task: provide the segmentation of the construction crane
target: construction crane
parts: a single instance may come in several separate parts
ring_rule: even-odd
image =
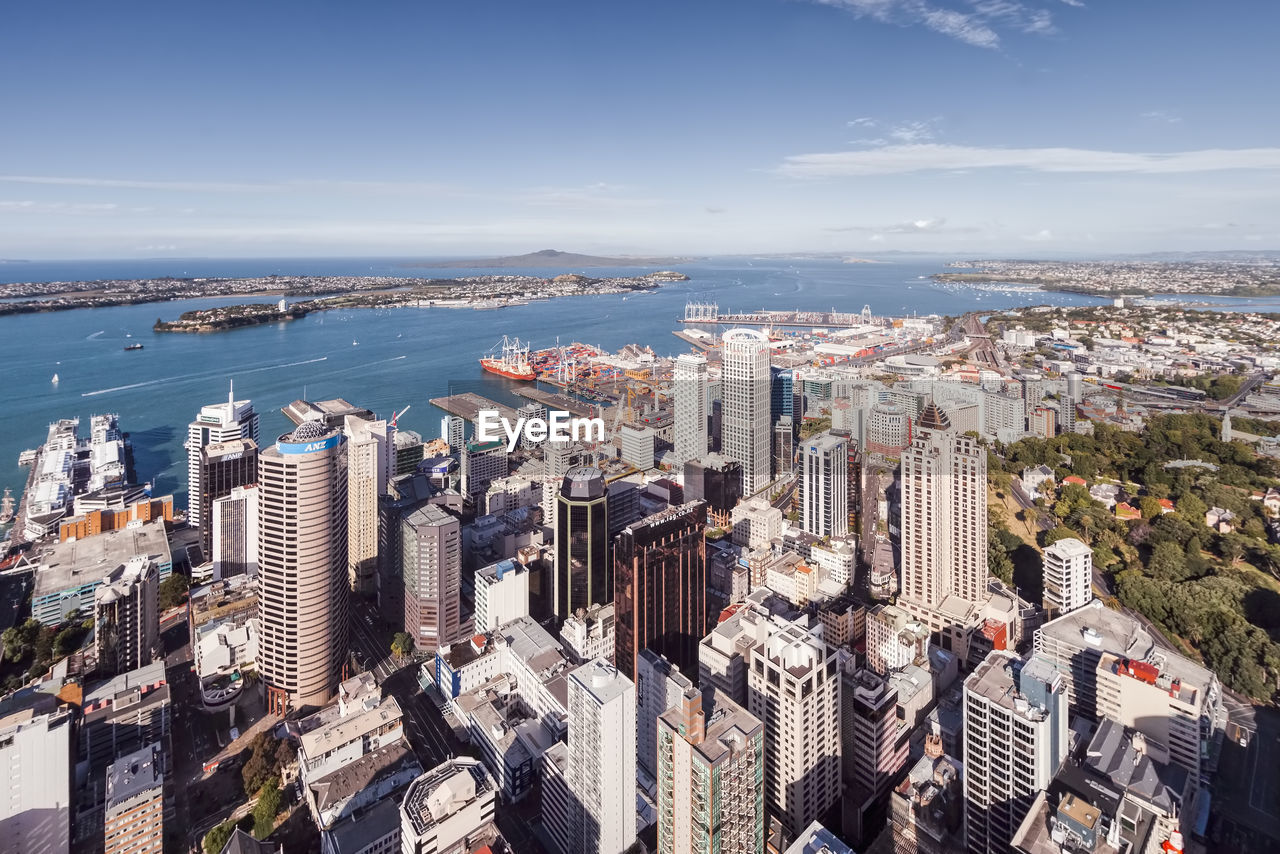
[[[411,404],[405,407],[393,416],[391,420],[391,426],[395,428],[398,418],[400,417],[411,408]]]

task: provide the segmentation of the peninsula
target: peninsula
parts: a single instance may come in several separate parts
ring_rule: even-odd
[[[1032,285],[1042,290],[1088,294],[1097,296],[1175,294],[1250,298],[1280,295],[1280,262],[1267,258],[1245,260],[1237,259],[1088,261],[974,260],[953,262],[947,265],[955,271],[936,274],[931,279],[943,283]]]
[[[413,262],[402,265],[407,268],[482,268],[486,269],[507,268],[530,269],[552,268],[627,267],[659,267],[687,263],[697,259],[686,257],[641,257],[623,256],[611,257],[580,254],[551,249],[546,249],[521,255],[490,258]]]

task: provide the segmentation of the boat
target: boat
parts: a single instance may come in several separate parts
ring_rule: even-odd
[[[123,348],[126,351],[140,350],[144,348],[144,345],[140,343],[135,343],[127,345]]]
[[[10,522],[14,516],[14,498],[13,500],[11,489],[6,487],[4,491],[3,498],[0,498],[0,524],[4,524]]]
[[[522,381],[532,381],[536,379],[535,371],[529,363],[529,346],[520,342],[518,338],[511,338],[504,336],[500,345],[495,345],[494,352],[501,347],[501,357],[491,356],[479,359],[483,370],[511,379]]]
[[[353,339],[352,344],[352,346],[358,346],[358,341]]]
[[[55,373],[52,378],[51,382],[56,386],[59,382],[59,377],[57,373]]]

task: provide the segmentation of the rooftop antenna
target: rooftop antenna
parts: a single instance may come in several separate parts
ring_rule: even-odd
[[[229,402],[230,406],[234,409],[234,382],[233,378],[229,378]]]

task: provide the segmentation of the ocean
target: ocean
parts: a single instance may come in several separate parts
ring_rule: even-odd
[[[613,351],[629,342],[650,346],[660,355],[675,355],[689,348],[670,333],[680,328],[686,301],[715,302],[724,310],[783,309],[858,311],[867,304],[876,315],[944,314],[1036,304],[1098,304],[1099,299],[1071,294],[999,291],[929,281],[928,275],[944,270],[940,259],[903,257],[892,263],[876,264],[736,258],[675,265],[691,279],[645,294],[569,297],[492,310],[420,308],[335,310],[313,314],[299,321],[205,335],[152,333],[154,320],[229,301],[210,299],[0,317],[0,362],[4,367],[0,396],[0,487],[11,487],[16,498],[25,484],[27,472],[16,464],[20,451],[42,444],[50,421],[79,415],[86,436],[89,415],[113,411],[132,440],[138,479],[153,482],[155,495],[175,494],[176,508],[186,508],[185,432],[201,406],[225,400],[232,381],[237,399],[250,398],[260,415],[263,444],[291,427],[279,410],[293,400],[341,397],[386,417],[410,406],[398,425],[432,438],[438,435],[441,414],[428,400],[468,389],[505,402],[520,402],[509,393],[517,386],[484,373],[477,362],[505,335],[517,336],[535,349],[578,341]],[[494,270],[427,270],[402,267],[400,259],[207,259],[0,264],[2,281],[63,281],[171,276],[256,276],[270,274],[443,276],[482,275]],[[585,275],[635,275],[635,269],[590,269]],[[504,272],[553,275],[548,269]],[[130,343],[143,343],[143,350],[124,351]]]

